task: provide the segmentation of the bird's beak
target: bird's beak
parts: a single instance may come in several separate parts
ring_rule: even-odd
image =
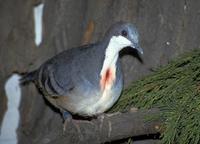
[[[132,43],[131,47],[135,49],[142,54],[143,54],[143,50],[138,43]]]

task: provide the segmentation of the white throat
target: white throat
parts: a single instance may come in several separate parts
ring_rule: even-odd
[[[118,57],[120,49],[121,50],[125,47],[130,46],[132,45],[131,41],[130,41],[126,38],[120,35],[118,36],[112,36],[110,40],[107,48],[106,49],[105,53],[105,57],[102,68],[100,74],[100,76],[102,76],[106,70],[110,67],[112,67],[116,68],[116,64]]]

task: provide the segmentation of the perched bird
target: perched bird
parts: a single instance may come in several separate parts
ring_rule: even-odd
[[[44,63],[38,69],[23,76],[20,83],[34,82],[41,91],[47,100],[53,105],[57,108],[63,113],[64,119],[71,119],[71,114],[74,114],[82,116],[95,116],[104,112],[110,108],[118,99],[121,93],[123,85],[123,77],[121,68],[120,63],[118,59],[119,55],[119,51],[126,47],[130,47],[138,51],[143,55],[143,51],[139,45],[139,38],[137,30],[135,26],[129,23],[123,22],[118,22],[113,25],[109,29],[104,36],[102,40],[96,43],[82,46],[64,51],[55,56]]]

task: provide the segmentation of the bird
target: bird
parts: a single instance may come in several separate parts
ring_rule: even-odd
[[[65,121],[71,120],[73,115],[78,115],[82,117],[88,117],[97,116],[105,112],[114,105],[114,104],[119,98],[121,94],[123,87],[123,75],[121,66],[119,58],[119,52],[123,49],[127,47],[133,48],[140,53],[143,54],[143,50],[140,46],[139,41],[139,34],[136,27],[132,23],[121,21],[115,23],[109,28],[105,34],[102,39],[95,43],[85,45],[65,50],[44,62],[39,68],[33,71],[29,72],[22,76],[21,80],[21,84],[26,84],[30,82],[34,83],[48,101],[61,112]]]

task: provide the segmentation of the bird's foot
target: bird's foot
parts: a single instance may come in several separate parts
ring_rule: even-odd
[[[65,111],[63,113],[62,111],[64,121],[63,126],[63,135],[66,131],[67,126],[72,124],[75,128],[76,129],[80,139],[83,139],[83,134],[82,136],[81,130],[79,126],[79,120],[75,120],[73,119],[71,114],[69,112]]]
[[[63,133],[64,135],[66,131],[66,127],[69,125],[74,125],[71,127],[75,126],[74,127],[77,132],[77,134],[80,140],[84,139],[83,138],[83,134],[81,132],[80,125],[79,127],[79,122],[81,122],[81,120],[76,120],[72,119],[72,116],[71,118],[69,117],[66,119],[65,120],[63,126]]]

